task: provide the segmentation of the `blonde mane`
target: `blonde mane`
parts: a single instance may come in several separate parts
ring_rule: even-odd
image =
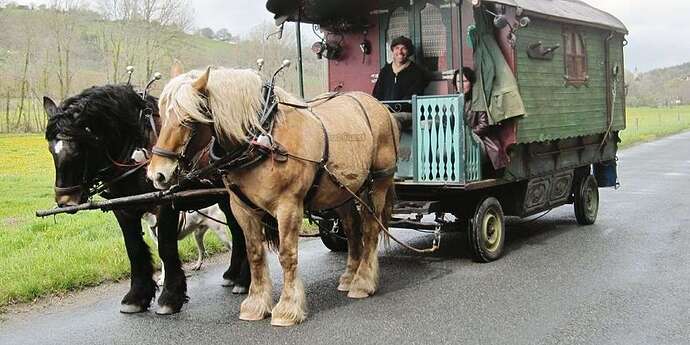
[[[206,71],[194,70],[172,79],[165,87],[161,94],[159,105],[168,107],[160,111],[161,115],[175,114],[181,122],[188,120],[203,123],[214,123],[218,135],[239,143],[246,142],[248,131],[262,131],[257,114],[262,111],[261,90],[263,84],[261,76],[255,70],[241,69],[220,68],[211,70],[207,88],[208,102],[211,112],[211,118],[201,110],[206,107],[206,101],[203,96],[192,87],[192,83]],[[280,88],[275,87],[275,92],[279,99],[294,101],[300,102]]]

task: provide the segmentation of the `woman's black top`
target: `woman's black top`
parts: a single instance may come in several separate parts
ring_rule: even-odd
[[[411,61],[409,66],[401,71],[396,75],[393,71],[392,64],[388,64],[382,68],[380,72],[372,93],[374,97],[381,101],[410,100],[413,95],[422,95],[429,82],[428,73]],[[400,111],[411,111],[411,105],[405,104]]]

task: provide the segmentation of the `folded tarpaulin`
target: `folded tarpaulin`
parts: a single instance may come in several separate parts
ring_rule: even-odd
[[[520,94],[515,76],[505,59],[495,39],[491,22],[482,9],[475,9],[476,30],[473,30],[472,42],[474,47],[474,57],[477,80],[473,88],[472,111],[488,111],[490,123],[494,124],[510,118],[525,115],[526,111]]]
[[[268,0],[265,7],[271,12],[275,14],[275,18],[285,18],[291,21],[299,20],[303,22],[319,24],[342,20],[346,21],[350,19],[366,16],[370,7],[370,1],[364,0]]]

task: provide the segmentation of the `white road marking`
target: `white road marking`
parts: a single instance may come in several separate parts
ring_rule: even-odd
[[[686,173],[666,173],[663,175],[668,176],[688,176],[688,174]]]

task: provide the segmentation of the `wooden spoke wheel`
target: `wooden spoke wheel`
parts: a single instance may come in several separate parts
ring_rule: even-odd
[[[319,235],[324,245],[330,250],[334,252],[346,252],[348,249],[347,237],[343,230],[339,220],[325,219],[317,221],[319,229]]]
[[[595,223],[597,217],[599,206],[599,198],[598,183],[593,175],[588,175],[582,178],[579,183],[575,186],[574,193],[574,205],[575,213],[578,224],[583,225],[591,225]]]
[[[505,220],[501,205],[495,197],[490,197],[485,199],[478,207],[473,218],[468,227],[468,238],[472,253],[473,259],[478,262],[490,262],[502,257],[505,240]]]

